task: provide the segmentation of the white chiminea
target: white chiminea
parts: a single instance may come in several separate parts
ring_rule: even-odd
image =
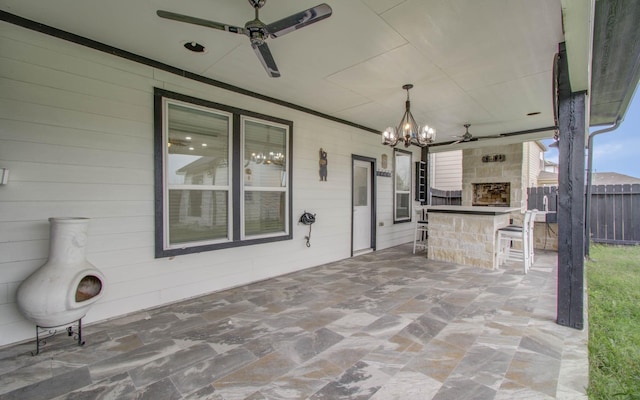
[[[103,274],[85,258],[85,249],[87,240],[88,218],[50,218],[50,250],[47,262],[22,282],[17,291],[16,300],[19,309],[26,318],[33,322],[39,327],[57,327],[76,322],[85,316],[88,310],[104,293],[105,278]]]

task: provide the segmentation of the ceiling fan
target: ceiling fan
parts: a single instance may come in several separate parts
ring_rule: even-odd
[[[470,126],[470,124],[464,124],[465,129],[465,133],[461,136],[459,135],[453,137],[459,137],[460,139],[452,143],[453,144],[457,144],[463,142],[467,142],[474,141],[478,140],[478,138],[474,138],[472,134],[468,132],[470,131],[468,129]]]
[[[331,7],[324,3],[289,16],[269,24],[262,23],[259,18],[259,9],[265,5],[266,0],[248,0],[255,10],[255,19],[246,22],[245,27],[240,27],[184,15],[162,10],[156,10],[159,17],[225,31],[233,33],[247,35],[250,39],[251,45],[270,77],[279,77],[280,73],[273,57],[266,42],[267,37],[276,38],[314,23],[329,17],[332,13]]]
[[[450,143],[452,145],[459,144],[457,143],[465,142],[478,141],[479,139],[483,139],[500,138],[504,136],[503,134],[486,136],[478,137],[474,137],[469,131],[470,124],[464,124],[465,129],[465,133],[462,135],[453,136],[460,138],[460,139],[454,142]]]

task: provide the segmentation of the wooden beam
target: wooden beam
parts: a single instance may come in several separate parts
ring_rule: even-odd
[[[559,137],[558,216],[558,249],[557,324],[578,329],[584,329],[584,221],[585,199],[584,195],[585,185],[585,141],[587,130],[587,95],[585,91],[572,92],[568,77],[568,71],[566,51],[561,43],[558,69],[559,99]]]

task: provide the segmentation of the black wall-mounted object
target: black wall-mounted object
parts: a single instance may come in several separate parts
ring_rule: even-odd
[[[427,200],[427,163],[423,161],[416,161],[415,164],[415,191],[414,189],[415,196],[415,200],[421,204],[425,204]]]

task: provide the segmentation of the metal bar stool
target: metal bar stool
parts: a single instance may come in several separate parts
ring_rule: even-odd
[[[533,262],[533,231],[534,217],[538,210],[527,210],[524,215],[523,226],[514,225],[510,225],[506,227],[498,229],[498,245],[497,264],[499,266],[508,261],[522,262],[525,275]],[[514,244],[519,244],[519,248],[514,248]]]
[[[428,229],[428,218],[426,210],[420,208],[415,210],[415,222],[414,235],[413,250],[413,254],[415,254],[417,248],[425,250],[427,249]]]

